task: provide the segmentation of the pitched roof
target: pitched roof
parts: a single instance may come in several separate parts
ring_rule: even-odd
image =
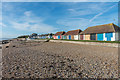
[[[41,34],[41,36],[48,36],[50,34]]]
[[[73,30],[69,31],[66,33],[64,34],[67,35],[77,35],[81,32],[83,31],[79,29],[76,30]]]
[[[97,26],[89,27],[87,29],[80,33],[81,34],[86,34],[97,33],[101,33],[114,32],[119,32],[120,31],[120,27],[119,27],[116,25],[112,23],[108,24],[100,25]]]
[[[62,32],[58,32],[55,34],[54,35],[54,36],[63,35],[66,33],[63,31]]]

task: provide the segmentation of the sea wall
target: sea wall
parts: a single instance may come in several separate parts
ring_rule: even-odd
[[[118,43],[106,43],[94,42],[86,42],[74,41],[70,41],[58,40],[50,40],[50,42],[56,42],[69,43],[81,44],[90,45],[96,45],[108,47],[118,47]]]

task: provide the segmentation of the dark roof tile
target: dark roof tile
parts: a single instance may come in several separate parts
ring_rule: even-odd
[[[76,30],[72,30],[67,32],[65,35],[77,35],[81,32],[83,31],[79,29]]]
[[[58,32],[55,34],[54,35],[54,36],[63,35],[66,33],[63,31],[62,32]]]

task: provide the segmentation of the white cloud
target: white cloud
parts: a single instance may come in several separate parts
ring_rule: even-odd
[[[97,4],[99,3],[94,4],[96,3],[91,3],[87,4],[89,3],[81,4],[77,4],[77,2],[75,6],[74,4],[75,7],[71,8],[68,9],[68,13],[69,12],[71,16],[81,16],[94,14],[102,12],[107,5],[107,3],[106,5],[103,1],[102,3]],[[79,8],[79,6],[80,6],[80,7]]]
[[[24,12],[25,15],[29,17],[31,15],[31,11],[28,11]]]
[[[69,30],[70,30],[74,29],[72,30],[76,29],[80,29],[84,30],[85,26],[86,28],[87,23],[85,23],[89,21],[89,19],[81,18],[77,19],[71,18],[67,18],[69,19],[62,19],[57,21],[56,23],[64,26],[64,29]]]
[[[113,14],[113,13],[108,15],[108,16],[101,16],[101,15],[107,12],[111,9],[117,5],[110,6],[112,7],[107,8],[104,6],[109,6],[109,4],[104,5],[106,4],[105,3],[101,3],[93,5],[92,3],[90,4],[85,6],[83,10],[83,8],[76,7],[78,8],[71,8],[67,10],[73,15],[69,16],[73,18],[61,19],[57,21],[57,24],[61,24],[66,27],[66,31],[68,29],[77,29],[79,28],[83,30],[90,26],[92,26],[104,24],[111,23],[115,21],[111,20],[115,18],[116,20],[117,14]],[[91,20],[90,17],[86,18],[82,18],[85,14],[85,16],[87,15],[91,15],[91,14],[96,16],[94,16]],[[95,21],[92,20],[95,20],[97,17],[98,19],[98,17],[100,18]],[[98,14],[96,13],[100,13]],[[94,14],[96,14],[98,15],[96,15]],[[100,15],[101,17],[99,17]]]
[[[114,5],[109,8],[100,13],[96,15],[91,19],[88,21],[91,22],[96,19],[96,18],[100,16],[111,9],[117,5]]]
[[[0,23],[0,27],[6,27],[6,25],[1,22]]]
[[[30,11],[26,11],[25,13],[24,11],[24,17],[23,15],[20,19],[14,20],[13,20],[10,22],[11,26],[18,30],[28,31],[31,32],[44,33],[48,33],[53,31],[57,29],[52,26],[44,23],[44,19],[41,18],[36,16]]]

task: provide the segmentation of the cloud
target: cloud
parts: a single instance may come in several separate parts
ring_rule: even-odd
[[[6,25],[1,22],[0,23],[0,27],[6,27]]]
[[[24,12],[25,16],[30,16],[31,15],[31,11],[28,11]]]
[[[83,30],[88,27],[91,26],[99,25],[104,24],[111,23],[115,21],[111,20],[115,18],[116,20],[117,14],[116,14],[117,12],[114,14],[113,13],[108,15],[109,16],[105,16],[104,15],[103,14],[107,12],[111,9],[116,6],[116,4],[111,6],[112,7],[107,7],[111,5],[104,3],[95,4],[95,5],[92,3],[84,7],[84,9],[82,8],[76,7],[78,8],[70,8],[66,10],[70,11],[71,15],[70,17],[72,18],[61,19],[57,21],[57,24],[61,24],[65,26],[70,29],[70,28],[73,29],[81,28]],[[95,16],[91,19],[90,15],[91,17],[91,15],[95,15]],[[98,18],[99,17],[100,18],[98,20],[94,21],[97,17]],[[88,17],[84,17],[83,19],[84,14],[85,16],[88,15]],[[98,12],[99,14],[97,14]],[[96,15],[94,14],[96,14],[98,15]],[[114,15],[114,17],[112,16]],[[100,16],[102,17],[100,17],[98,16]],[[103,16],[102,16],[101,15],[103,15]]]
[[[111,9],[117,5],[114,5],[104,11],[96,15],[91,19],[88,21],[91,22],[97,18],[98,17],[102,15],[106,12],[110,10]]]
[[[85,23],[89,21],[89,19],[82,18],[76,19],[78,18],[74,19],[76,18],[68,18],[66,19],[62,19],[57,21],[56,23],[62,25],[63,25],[65,30],[70,30],[74,29],[72,30],[76,29],[80,29],[84,30],[85,26],[86,28],[87,23]]]
[[[20,18],[18,20],[18,17],[16,21],[16,18],[14,21],[14,19],[11,21],[10,22],[11,26],[16,29],[19,30],[27,31],[31,32],[44,33],[48,33],[53,31],[57,29],[52,26],[44,23],[44,20],[46,20],[40,17],[35,16],[32,12],[33,11],[25,11],[24,14],[25,15]]]
[[[16,38],[17,36],[26,35],[30,35],[28,34],[20,34],[14,33],[16,34],[10,33],[7,31],[4,32],[0,32],[1,33],[2,33],[0,36],[0,38]]]
[[[97,4],[99,3],[87,3],[83,4],[81,3],[77,4],[77,3],[73,6],[75,7],[71,7],[68,9],[67,10],[70,14],[72,16],[81,16],[92,15],[102,12],[107,5],[108,7],[108,4],[107,4],[103,2],[101,3]]]

